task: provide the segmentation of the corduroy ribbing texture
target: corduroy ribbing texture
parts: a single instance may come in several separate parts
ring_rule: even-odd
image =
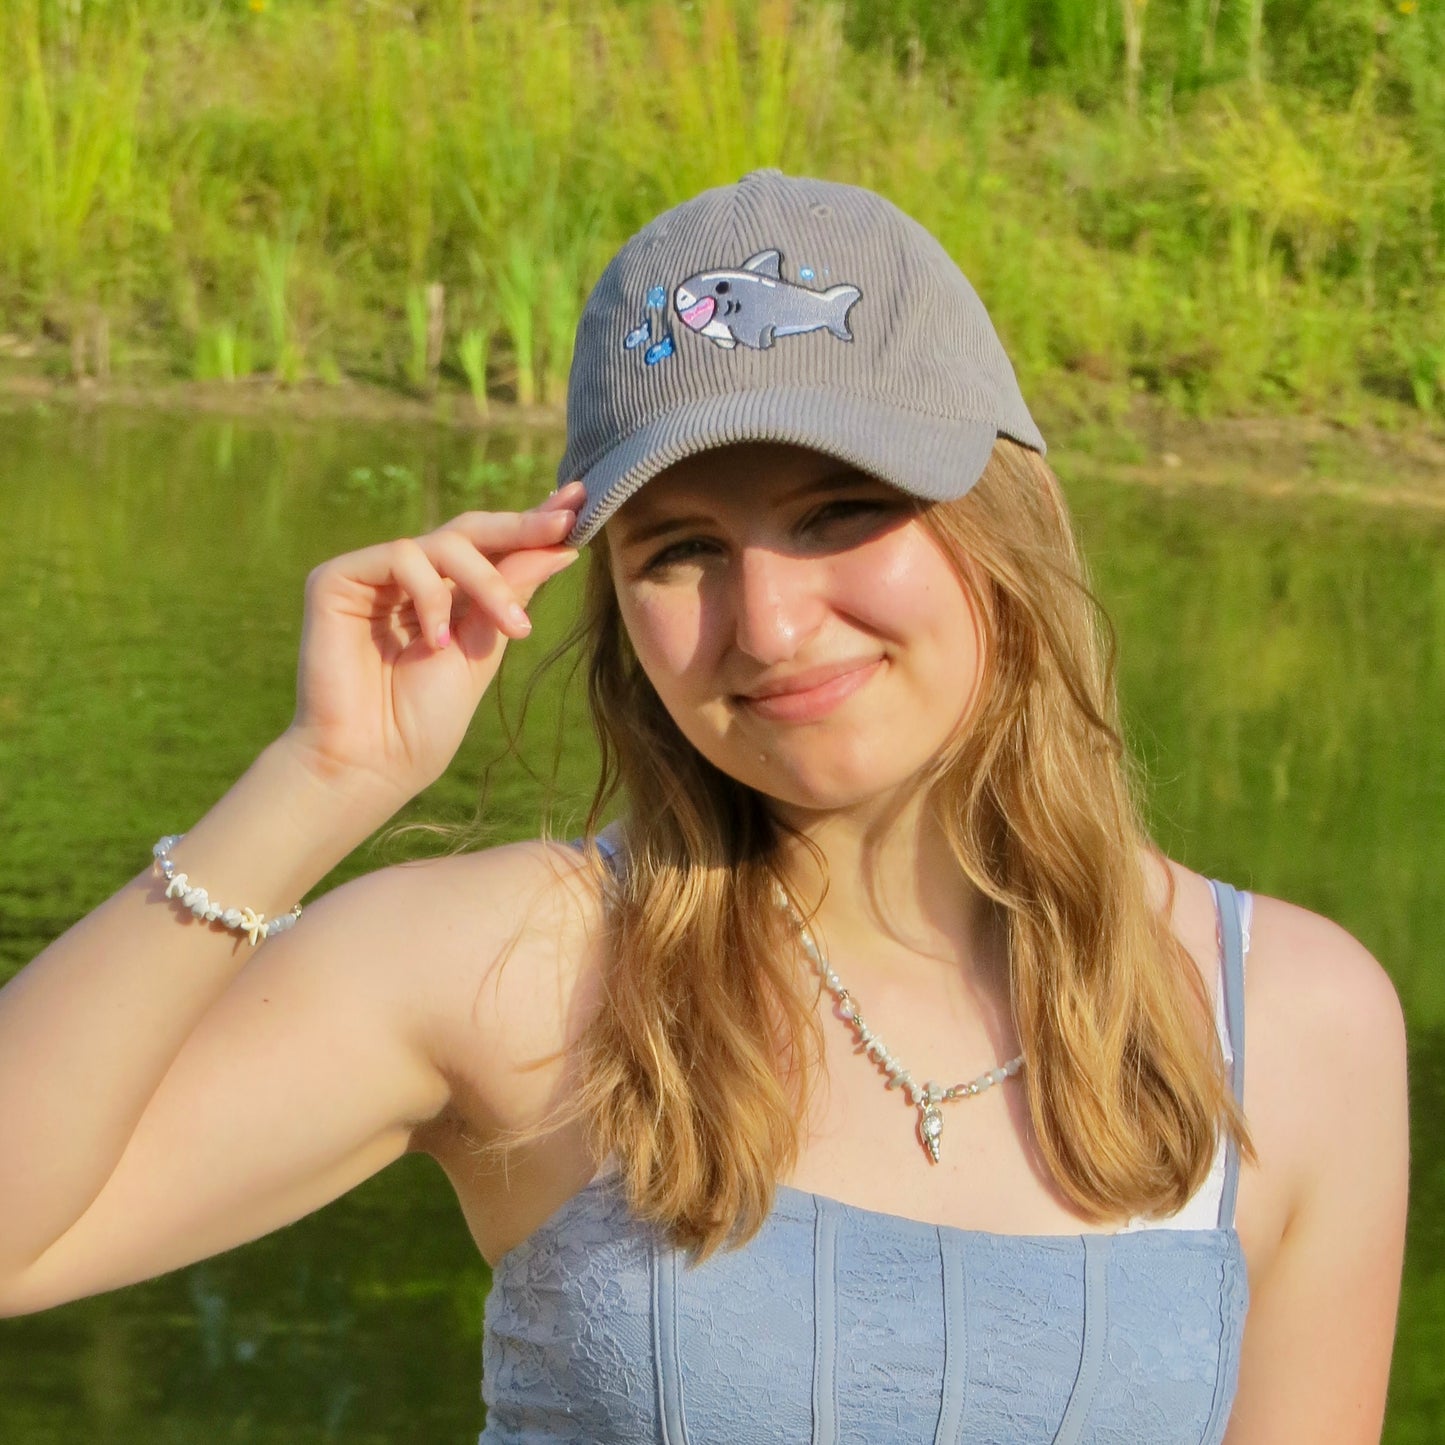
[[[708,191],[664,213],[627,242],[607,267],[587,301],[578,328],[569,384],[567,449],[558,470],[558,485],[580,477],[588,497],[569,542],[581,546],[646,481],[689,454],[740,441],[772,441],[806,446],[833,455],[922,499],[962,497],[976,481],[999,433],[1042,452],[1046,446],[1022,398],[1012,367],[978,295],[936,239],[891,203],[862,188],[763,170],[733,185]]]

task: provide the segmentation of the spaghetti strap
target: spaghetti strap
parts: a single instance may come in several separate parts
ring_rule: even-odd
[[[1244,1029],[1244,941],[1239,895],[1231,885],[1210,879],[1218,916],[1223,963],[1221,979],[1226,1025],[1232,1054],[1231,1083],[1236,1103],[1243,1109],[1245,1048]],[[1218,1219],[1219,1228],[1233,1228],[1239,1169],[1238,1147],[1232,1137],[1228,1140],[1225,1174]]]
[[[593,841],[604,864],[615,877],[620,877],[625,867],[625,856],[621,844],[614,836],[610,836],[610,829],[605,829],[593,836]],[[587,841],[583,836],[571,839],[569,845],[580,852],[585,850]]]

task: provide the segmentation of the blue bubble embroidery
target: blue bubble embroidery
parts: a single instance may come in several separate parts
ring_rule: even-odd
[[[674,354],[674,343],[671,333],[664,330],[664,334],[644,351],[644,360],[648,366],[653,366]],[[632,351],[649,341],[654,331],[654,319],[650,314],[623,337],[624,350]],[[667,301],[667,289],[661,284],[651,286],[646,298],[646,308],[653,314],[664,311]]]

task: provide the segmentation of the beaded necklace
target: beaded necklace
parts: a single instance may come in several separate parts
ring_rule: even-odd
[[[931,1080],[920,1086],[877,1034],[868,1027],[845,985],[824,955],[784,889],[779,884],[776,898],[797,932],[802,947],[818,971],[824,983],[837,1000],[842,1018],[854,1027],[856,1041],[887,1075],[886,1089],[904,1088],[910,1103],[918,1110],[917,1135],[931,1162],[939,1163],[943,1119],[939,1104],[975,1096],[1020,1071],[1025,1061],[1023,1054],[966,1082],[945,1089]]]

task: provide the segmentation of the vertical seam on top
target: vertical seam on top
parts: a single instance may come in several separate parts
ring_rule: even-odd
[[[938,1234],[942,1267],[944,1339],[944,1373],[941,1404],[934,1445],[954,1445],[961,1441],[969,1374],[969,1344],[967,1322],[967,1271],[962,1237],[939,1228]]]
[[[1108,1334],[1108,1271],[1111,1237],[1107,1235],[1081,1235],[1084,1251],[1084,1328],[1080,1351],[1079,1370],[1053,1445],[1075,1445],[1082,1437],[1089,1419],[1102,1375]]]
[[[826,1200],[815,1195],[814,1258],[814,1320],[813,1445],[834,1445],[837,1434],[837,1391],[836,1368],[837,1336],[836,1255],[836,1220]]]
[[[1228,1407],[1226,1403],[1227,1382],[1234,1378],[1237,1367],[1238,1334],[1233,1328],[1234,1314],[1233,1303],[1238,1289],[1240,1272],[1237,1257],[1228,1252],[1221,1261],[1220,1276],[1220,1338],[1216,1361],[1216,1376],[1209,1417],[1200,1439],[1200,1445],[1214,1445],[1222,1419],[1226,1421],[1233,1402],[1233,1392],[1229,1392]]]
[[[654,1241],[651,1247],[653,1283],[653,1330],[659,1418],[662,1445],[688,1445],[685,1416],[680,1362],[676,1279],[677,1251],[664,1242]]]

